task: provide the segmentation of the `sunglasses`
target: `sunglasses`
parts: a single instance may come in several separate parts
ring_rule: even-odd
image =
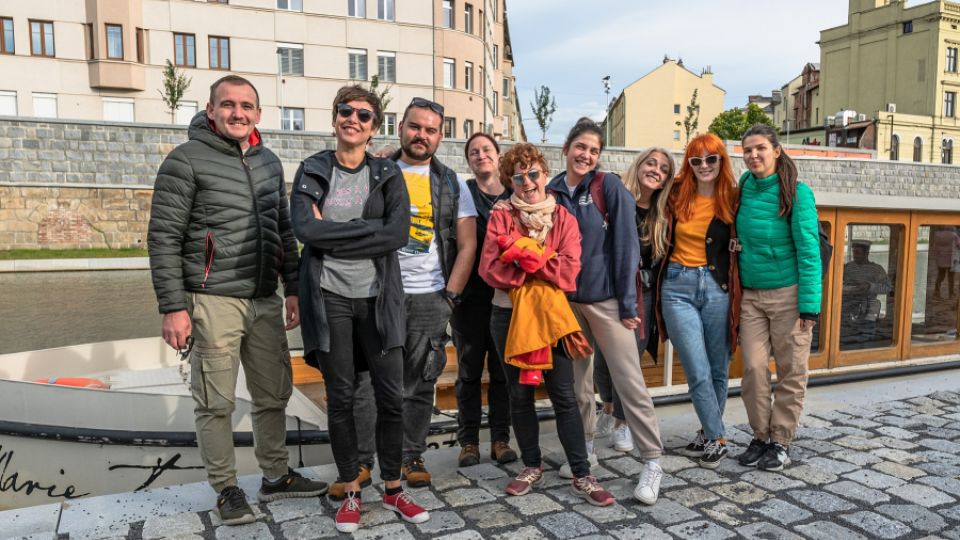
[[[721,157],[716,154],[712,155],[709,155],[703,158],[699,157],[692,157],[688,159],[688,163],[689,163],[691,167],[700,167],[704,162],[708,165],[715,165],[720,161]]]
[[[337,104],[337,112],[341,118],[348,118],[356,112],[358,120],[362,123],[369,123],[374,117],[374,113],[367,109],[359,108],[355,108],[345,103]]]
[[[414,97],[407,109],[414,107],[423,108],[427,108],[431,110],[437,114],[442,118],[444,115],[444,107],[438,103],[419,97]]]
[[[516,174],[511,177],[514,184],[521,185],[523,184],[525,178],[529,178],[531,181],[535,182],[539,179],[541,175],[541,171],[536,169],[532,169],[524,173]]]

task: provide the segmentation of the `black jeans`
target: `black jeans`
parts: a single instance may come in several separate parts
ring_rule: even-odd
[[[357,431],[354,415],[357,370],[354,353],[354,332],[370,373],[376,402],[376,445],[382,480],[399,480],[403,437],[403,374],[402,351],[398,348],[382,351],[380,335],[377,330],[375,314],[375,298],[351,299],[324,290],[324,305],[330,327],[330,352],[317,354],[326,386],[328,423],[332,451],[340,479],[349,482],[357,478],[359,465]]]
[[[509,399],[500,356],[495,347],[490,329],[491,305],[488,301],[468,301],[454,308],[451,320],[453,339],[458,355],[458,378],[456,384],[456,394],[458,406],[458,442],[462,445],[479,443],[479,432],[481,420],[482,392],[482,377],[485,359],[489,376],[487,394],[489,411],[488,416],[490,440],[508,442],[510,438],[510,416]]]
[[[543,371],[546,388],[554,409],[557,433],[574,476],[578,478],[590,475],[590,471],[581,419],[574,389],[574,378],[571,360],[566,355],[561,346],[552,349],[553,357],[553,369]],[[537,467],[541,465],[542,457],[539,445],[539,423],[535,408],[535,387],[519,383],[520,369],[506,363],[502,363],[509,393],[514,432],[524,465],[528,467]],[[490,327],[498,352],[503,358],[512,310],[493,306]]]
[[[605,360],[598,346],[594,354],[594,378],[601,400],[606,403],[612,402],[614,406],[613,415],[617,420],[625,421],[625,414],[610,373]],[[644,329],[644,337],[640,338],[637,334],[637,345],[641,361],[654,328],[655,323],[652,312],[653,298],[653,292],[647,288],[643,293],[644,302],[643,311],[640,315]]]

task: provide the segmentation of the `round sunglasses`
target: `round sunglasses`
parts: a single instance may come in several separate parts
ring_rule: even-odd
[[[349,118],[356,111],[358,120],[362,123],[369,123],[374,117],[374,113],[367,109],[359,108],[355,108],[345,103],[337,104],[337,112],[341,118]]]
[[[524,173],[516,174],[511,177],[513,183],[518,185],[522,185],[525,178],[529,178],[531,181],[536,182],[540,178],[541,172],[535,168]]]
[[[699,167],[705,162],[706,164],[711,166],[716,164],[720,161],[721,157],[716,154],[712,154],[714,155],[709,155],[702,158],[700,157],[692,157],[688,159],[688,163],[689,163],[691,167]]]

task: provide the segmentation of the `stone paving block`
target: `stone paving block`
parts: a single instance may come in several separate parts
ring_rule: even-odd
[[[850,449],[864,451],[882,447],[881,444],[867,438],[854,436],[846,436],[839,439],[834,439],[833,443]]]
[[[785,489],[805,487],[804,482],[792,479],[775,472],[770,472],[755,470],[740,475],[740,479],[769,491],[780,491]]]
[[[958,500],[932,487],[916,484],[906,484],[886,490],[890,494],[898,496],[908,501],[927,508],[954,503]]]
[[[807,415],[801,418],[800,425],[802,427],[809,427],[814,428],[825,427],[829,427],[833,425],[833,422],[828,421],[812,416]]]
[[[876,432],[886,436],[898,439],[915,439],[918,435],[911,431],[893,426],[883,426],[875,429]]]
[[[752,540],[765,540],[769,539],[786,540],[803,540],[801,537],[784,529],[765,521],[742,526],[735,530],[743,537]]]
[[[458,507],[474,505],[489,502],[494,502],[497,498],[485,490],[480,488],[459,488],[447,492],[441,495],[451,507]]]
[[[771,495],[766,491],[746,482],[727,483],[711,486],[710,490],[736,503],[744,505],[755,503],[767,498]]]
[[[960,444],[951,441],[940,439],[920,439],[916,442],[920,445],[942,452],[956,456],[960,454]]]
[[[844,420],[837,421],[840,423],[855,427],[861,429],[870,429],[883,425],[879,423],[866,418],[858,417],[851,417],[851,418]]]
[[[200,533],[204,531],[204,526],[199,514],[195,512],[187,512],[169,516],[148,518],[145,522],[140,536],[145,540],[150,540],[184,534]]]
[[[867,469],[862,469],[843,475],[844,478],[856,481],[870,487],[884,490],[893,487],[903,485],[905,481],[890,475]]]
[[[0,512],[0,523],[4,523],[2,532],[3,538],[36,535],[51,534],[56,537],[58,524],[61,512],[61,503],[51,504],[20,508]]]
[[[362,507],[361,524],[366,527],[384,524],[398,521],[400,519],[396,513],[390,510],[385,509],[379,504],[367,504]]]
[[[323,508],[318,497],[312,497],[308,498],[295,498],[283,499],[266,504],[275,522],[282,522],[311,515],[323,513]]]
[[[857,508],[853,504],[832,494],[817,490],[795,490],[786,492],[790,497],[804,505],[820,513],[827,513],[851,510]]]
[[[724,475],[732,474],[733,475],[737,475],[756,469],[753,467],[747,467],[740,465],[736,458],[739,454],[739,451],[736,456],[731,456],[721,461],[719,465],[715,470],[717,472]]]
[[[901,416],[893,415],[878,416],[874,420],[888,425],[905,429],[921,425],[921,423],[910,418],[905,418]]]
[[[928,426],[937,427],[941,427],[949,423],[949,420],[941,418],[940,417],[925,413],[926,414],[918,414],[910,419]],[[938,411],[939,414],[942,414],[942,411]]]
[[[702,517],[696,512],[691,510],[684,506],[672,501],[660,498],[655,505],[650,506],[638,504],[635,509],[641,513],[647,515],[657,522],[666,525],[670,525]]]
[[[949,477],[941,477],[937,476],[920,478],[918,482],[934,487],[945,493],[955,497],[960,497],[960,479]]]
[[[826,440],[835,439],[843,436],[843,433],[837,431],[829,427],[814,428],[812,427],[801,427],[797,429],[796,437],[799,438],[821,440]]]
[[[761,514],[781,524],[789,525],[798,521],[804,521],[811,517],[811,513],[788,502],[781,499],[771,499],[750,508],[752,510]]]
[[[810,439],[799,439],[794,441],[792,446],[795,448],[799,447],[801,448],[805,448],[813,452],[820,454],[826,454],[844,450],[844,448],[830,442]]]
[[[714,520],[732,527],[738,527],[751,520],[745,513],[742,506],[726,501],[721,501],[701,508],[704,514]]]
[[[930,398],[943,402],[956,404],[960,405],[960,393],[954,392],[942,391],[938,391],[929,395]]]
[[[696,468],[683,470],[677,473],[677,476],[695,485],[711,485],[726,482],[727,480],[722,476],[716,472],[708,469],[698,467]]]
[[[456,512],[448,511],[442,511],[438,512],[431,512],[429,520],[415,526],[422,532],[428,534],[434,534],[451,531],[465,527],[466,523]]]
[[[474,521],[478,529],[485,529],[496,528],[519,524],[522,521],[505,506],[500,504],[488,504],[472,508],[463,512],[463,516],[468,519]]]
[[[875,436],[873,433],[856,427],[843,425],[833,425],[832,429],[850,437],[862,439],[869,439]]]
[[[648,524],[638,524],[640,525],[611,529],[607,529],[607,532],[619,540],[671,540],[672,537],[655,526]]]
[[[537,522],[539,526],[557,538],[565,539],[578,537],[599,532],[599,529],[592,523],[581,515],[574,512],[561,512],[541,517]]]
[[[945,463],[933,462],[931,463],[925,463],[917,464],[917,467],[929,473],[929,474],[941,477],[960,477],[960,465],[956,465]]]
[[[661,492],[661,496],[665,496],[689,508],[701,504],[714,501],[719,500],[719,496],[712,492],[699,487],[692,487],[687,489],[673,490],[665,493]]]
[[[925,450],[917,452],[918,456],[922,457],[927,461],[933,461],[942,463],[946,463],[954,465],[960,465],[960,455],[934,450]]]
[[[903,450],[890,448],[881,448],[871,451],[871,453],[886,460],[905,465],[909,465],[925,461],[922,458],[911,452],[907,452]]]
[[[849,499],[856,499],[871,504],[875,504],[890,501],[890,496],[883,492],[872,488],[867,487],[859,483],[848,480],[845,480],[823,486],[826,490]]]
[[[508,477],[491,480],[481,480],[477,481],[477,486],[484,489],[494,496],[498,498],[507,496],[505,490],[507,486],[512,480],[514,478]]]
[[[685,523],[668,527],[667,530],[678,537],[690,540],[720,540],[736,536],[735,533],[709,521],[692,521],[694,522]]]
[[[871,439],[884,447],[893,449],[904,450],[911,450],[919,447],[918,445],[912,442],[888,436],[882,436]]]
[[[666,489],[688,485],[688,482],[676,476],[669,474],[664,474],[661,480],[661,490]],[[636,484],[636,481],[633,482]]]
[[[864,536],[840,525],[829,521],[819,521],[811,523],[797,526],[793,528],[811,540],[836,540],[840,539],[847,540],[866,540]]]
[[[840,420],[852,418],[850,416],[842,412],[833,410],[829,410],[827,411],[816,411],[808,413],[808,416],[818,418],[829,421],[832,423],[834,423]]]
[[[859,466],[864,466],[877,463],[883,460],[872,453],[849,450],[841,450],[841,451],[830,453],[828,457],[849,462]]]
[[[373,527],[367,528],[362,527],[352,535],[352,540],[414,540],[414,537],[403,523],[394,523],[393,524],[381,525]]]
[[[468,467],[463,467],[458,469],[459,474],[471,480],[493,479],[502,478],[508,476],[506,472],[500,468],[490,463],[483,463]]]
[[[906,481],[910,481],[927,475],[926,471],[905,465],[888,461],[884,461],[870,467],[872,469]]]
[[[561,504],[571,506],[580,503],[583,499],[579,498],[571,493],[569,487],[556,487],[546,492]],[[611,485],[603,486],[618,500],[632,500],[632,484],[628,490],[619,494],[612,489]]]
[[[591,467],[591,474],[597,479],[602,481],[611,479],[619,477],[619,474],[607,468],[602,464],[598,466]],[[603,462],[604,464],[607,462]]]
[[[270,531],[266,523],[260,522],[255,522],[246,525],[230,526],[221,526],[216,528],[215,533],[216,540],[272,540],[274,537]]]
[[[540,485],[544,488],[549,488],[561,486],[568,486],[572,483],[570,479],[565,479],[560,477],[557,471],[544,471],[543,476],[543,483]]]
[[[416,503],[427,510],[434,510],[445,507],[446,503],[438,497],[438,496],[435,492],[428,490],[424,490],[418,491],[413,495],[413,497]],[[375,501],[381,498],[378,496],[373,498],[366,498],[363,500],[371,500]],[[334,507],[339,509],[339,506]]]
[[[808,484],[821,485],[833,482],[837,480],[837,476],[829,472],[814,466],[807,464],[791,466],[786,466],[782,472],[786,475],[803,481]]]
[[[526,526],[497,535],[493,537],[493,540],[544,540],[547,538],[540,530],[533,526]]]
[[[466,530],[432,538],[435,540],[484,540],[484,536],[480,532],[473,530]]]
[[[857,466],[845,461],[841,461],[824,457],[815,457],[807,460],[805,464],[818,468],[835,475],[843,474],[857,469]]]
[[[470,486],[471,484],[469,479],[458,474],[456,475],[447,475],[443,477],[434,477],[431,482],[433,488],[437,491],[444,491],[455,488]],[[520,469],[518,469],[514,474],[518,474]]]
[[[902,537],[912,532],[910,528],[903,524],[897,521],[891,520],[877,513],[866,511],[862,511],[849,514],[840,515],[840,519],[856,527],[865,531],[873,538],[877,538],[890,539]]]
[[[699,466],[689,458],[685,456],[675,455],[665,455],[661,457],[660,464],[665,473],[674,474],[682,470]]]
[[[954,440],[960,437],[960,423],[954,422],[938,428],[934,427],[929,428],[923,431],[928,436],[936,439],[949,440]]]
[[[336,537],[339,533],[335,527],[335,523],[332,517],[320,516],[310,516],[305,518],[284,522],[280,527],[284,538],[291,540],[313,540],[323,538]],[[360,526],[371,526],[366,521],[362,521]]]
[[[71,531],[68,535],[70,540],[110,540],[126,538],[129,534],[130,528],[129,524],[125,523],[123,524],[116,524],[100,527],[94,527],[87,529]]]
[[[529,493],[522,496],[513,496],[505,498],[504,501],[507,505],[516,509],[523,516],[544,514],[545,513],[562,511],[565,508],[546,495],[541,493]]]
[[[960,522],[960,506],[951,506],[936,510],[939,514],[951,520]]]
[[[644,466],[641,462],[631,457],[620,457],[618,458],[610,459],[604,462],[605,466],[625,476],[631,477],[639,475],[642,471]]]
[[[574,511],[578,512],[593,521],[597,523],[605,524],[627,520],[635,518],[636,514],[628,510],[623,506],[619,504],[603,507],[594,506],[589,504],[580,504],[573,507]]]
[[[895,520],[905,524],[914,529],[930,533],[939,531],[947,527],[947,522],[939,515],[934,513],[927,509],[917,505],[891,505],[876,505],[875,510]]]

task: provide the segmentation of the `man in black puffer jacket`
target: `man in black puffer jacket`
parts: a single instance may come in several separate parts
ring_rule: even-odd
[[[163,340],[178,350],[188,349],[192,337],[191,388],[194,399],[198,442],[210,484],[219,494],[216,511],[224,525],[250,523],[256,518],[237,483],[231,419],[234,408],[237,374],[242,363],[253,402],[252,417],[257,459],[264,475],[258,499],[263,502],[289,497],[307,497],[325,494],[326,484],[305,479],[287,467],[285,406],[292,392],[292,373],[285,331],[299,325],[297,280],[298,252],[291,224],[281,162],[263,143],[255,126],[260,120],[259,96],[250,81],[230,74],[211,85],[209,104],[190,122],[189,141],[175,148],[162,163],[156,180],[148,236],[152,278],[163,320]],[[278,278],[283,279],[286,313],[284,325],[284,302],[277,294]]]

